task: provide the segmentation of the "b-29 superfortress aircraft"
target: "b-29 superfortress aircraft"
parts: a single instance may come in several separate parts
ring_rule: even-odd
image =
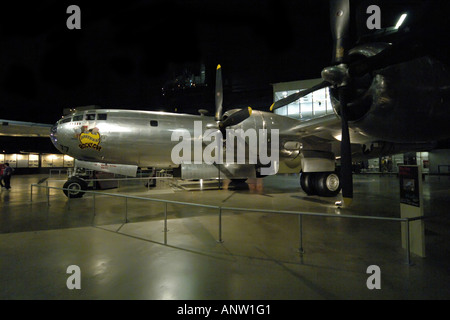
[[[352,159],[363,157],[370,158],[410,151],[430,150],[437,142],[450,139],[450,74],[446,62],[429,53],[421,28],[420,21],[384,29],[350,46],[350,0],[330,1],[330,16],[334,47],[331,65],[322,70],[322,83],[275,102],[268,111],[257,111],[250,108],[234,109],[222,112],[223,97],[221,67],[217,67],[216,84],[216,109],[214,117],[160,112],[100,109],[77,112],[61,119],[51,129],[51,140],[58,150],[79,160],[78,165],[101,171],[135,175],[138,167],[172,168],[181,166],[183,178],[197,179],[221,177],[231,179],[244,179],[278,173],[300,173],[300,184],[307,195],[335,196],[342,190],[344,202],[349,203],[353,197],[352,174]],[[334,114],[307,121],[296,120],[272,112],[314,91],[327,87],[330,91]],[[88,184],[74,174],[64,186],[71,190],[65,193],[71,197],[81,197]],[[235,144],[229,144],[231,131],[238,132]],[[212,159],[217,161],[205,161],[205,155]],[[261,147],[266,147],[265,153],[261,153]],[[244,147],[239,150],[239,140]],[[235,161],[238,157],[245,162]]]

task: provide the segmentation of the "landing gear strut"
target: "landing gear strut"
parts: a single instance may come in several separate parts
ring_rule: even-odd
[[[300,178],[300,184],[304,192],[308,195],[316,195],[324,197],[332,197],[337,195],[341,190],[341,186],[340,179],[339,175],[335,172],[315,172],[313,173],[301,173]]]

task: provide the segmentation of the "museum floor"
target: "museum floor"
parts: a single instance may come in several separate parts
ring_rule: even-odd
[[[426,216],[436,216],[425,221],[426,259],[411,255],[413,266],[407,264],[406,253],[401,244],[400,222],[338,218],[343,215],[400,217],[398,179],[393,175],[358,175],[354,177],[355,200],[350,208],[337,209],[333,203],[339,198],[307,197],[300,189],[297,176],[278,176],[249,181],[249,190],[238,191],[224,190],[186,191],[163,182],[150,191],[140,184],[122,183],[122,188],[102,191],[106,193],[125,194],[156,199],[164,199],[218,206],[323,213],[332,214],[336,217],[306,216],[302,218],[302,239],[304,254],[299,254],[299,218],[295,215],[227,210],[222,211],[220,235],[218,209],[170,204],[166,207],[168,233],[164,233],[165,203],[98,195],[69,200],[58,190],[51,190],[48,203],[45,189],[35,187],[30,198],[30,186],[47,176],[16,176],[12,177],[12,190],[1,189],[0,198],[0,299],[168,299],[197,300],[344,299],[450,299],[450,177],[427,176],[424,181],[424,208]],[[81,271],[81,289],[69,290],[66,285],[69,265],[78,265]],[[369,290],[366,283],[370,275],[366,269],[372,265],[380,266],[381,289]],[[64,182],[49,178],[48,185],[61,187]]]

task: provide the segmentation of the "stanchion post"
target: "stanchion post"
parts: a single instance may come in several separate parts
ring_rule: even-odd
[[[218,241],[219,243],[223,243],[224,242],[222,238],[222,209],[223,208],[219,207],[219,237]]]
[[[70,198],[71,198],[69,190],[68,191],[67,195],[68,203],[68,210],[70,210]]]
[[[300,254],[304,254],[303,243],[303,242],[302,219],[303,216],[300,213],[299,218],[299,247],[298,251]]]
[[[125,223],[128,223],[128,200],[127,202],[128,198],[126,196],[125,199]]]
[[[164,217],[164,244],[167,245],[167,230],[168,232],[167,227],[167,202],[165,202]]]
[[[411,266],[412,264],[410,254],[410,222],[408,218],[405,222],[406,224],[406,248],[407,260],[407,264]]]
[[[48,181],[46,181],[47,196],[47,205],[50,206],[50,202],[49,200],[50,194],[49,196],[50,191],[49,193]]]

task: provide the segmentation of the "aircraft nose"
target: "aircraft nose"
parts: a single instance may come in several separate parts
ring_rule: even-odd
[[[52,142],[55,147],[59,150],[59,146],[58,142],[57,133],[58,123],[54,123],[56,124],[52,126],[50,130],[50,137]]]
[[[56,123],[51,127],[50,132],[51,136],[52,134],[56,134],[57,132],[58,123]]]

